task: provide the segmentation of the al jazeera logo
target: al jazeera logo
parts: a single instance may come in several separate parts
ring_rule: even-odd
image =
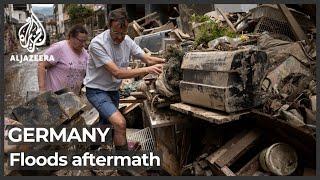
[[[46,41],[46,33],[45,29],[42,24],[32,10],[31,11],[31,16],[26,19],[26,23],[19,29],[18,34],[20,44],[22,48],[27,50],[29,54],[19,54],[11,55],[10,60],[11,61],[15,61],[21,63],[25,61],[54,61],[54,57],[52,55],[38,54],[33,54],[37,49],[37,47],[44,45]]]

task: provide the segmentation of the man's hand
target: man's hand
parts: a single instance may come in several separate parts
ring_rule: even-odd
[[[151,56],[147,54],[144,54],[141,60],[149,65],[159,64],[167,62],[166,61],[166,60],[162,58],[156,57]]]
[[[167,61],[163,58],[161,58],[153,57],[157,60],[154,60],[158,63],[165,63]]]
[[[107,63],[104,66],[108,72],[109,71],[115,78],[120,79],[125,79],[137,77],[141,75],[146,75],[146,73],[149,73],[160,74],[162,71],[163,64],[157,64],[152,66],[140,68],[132,69],[128,69],[118,68],[118,66],[113,62],[111,61]]]
[[[146,67],[146,71],[149,73],[160,75],[158,74],[162,73],[163,65],[164,64],[157,64],[152,66]]]

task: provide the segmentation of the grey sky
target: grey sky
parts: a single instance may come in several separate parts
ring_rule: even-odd
[[[33,7],[53,7],[53,4],[32,4]]]

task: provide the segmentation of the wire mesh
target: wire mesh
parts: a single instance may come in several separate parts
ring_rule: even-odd
[[[261,33],[265,31],[268,31],[271,35],[275,36],[280,39],[285,40],[289,40],[291,41],[295,39],[295,37],[290,27],[290,25],[286,22],[280,21],[267,17],[262,17],[259,22],[255,28],[254,32],[257,33]]]
[[[154,139],[152,135],[151,130],[149,127],[147,127],[132,134],[127,137],[128,141],[135,141],[139,142],[141,146],[141,150],[146,151],[153,151],[154,149]]]

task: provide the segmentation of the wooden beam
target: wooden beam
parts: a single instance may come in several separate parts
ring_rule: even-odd
[[[232,163],[238,158],[240,154],[248,149],[262,134],[261,130],[257,129],[254,129],[250,131],[237,142],[227,151],[222,156],[217,159],[216,164],[221,168]]]
[[[237,32],[237,31],[232,23],[225,14],[220,8],[216,8],[217,10],[223,17],[226,21],[230,28],[235,32]]]
[[[139,103],[131,103],[130,105],[125,108],[122,114],[124,115],[127,114],[133,110],[141,104]]]
[[[211,164],[214,164],[216,161],[218,159],[232,147],[235,143],[236,142],[238,142],[241,138],[242,137],[247,133],[248,133],[248,130],[244,130],[242,131],[235,136],[225,144],[213,153],[206,158]]]
[[[210,110],[205,109],[182,103],[176,103],[170,105],[170,109],[172,109],[179,112],[201,119],[205,120],[211,123],[218,124],[222,124],[230,122],[237,120],[239,120],[241,116],[249,113],[249,111],[241,112],[234,114],[227,114],[220,111]]]
[[[288,22],[297,40],[305,40],[308,44],[309,42],[309,40],[299,24],[298,23],[294,17],[285,4],[277,4],[278,7],[281,11],[284,16]]]
[[[220,170],[223,175],[228,176],[237,176],[226,166],[225,166],[220,169]]]
[[[142,103],[144,100],[145,99],[120,99],[119,103]]]
[[[153,16],[157,14],[157,12],[153,12],[153,13],[147,15],[139,19],[135,20],[137,23],[148,18]]]

